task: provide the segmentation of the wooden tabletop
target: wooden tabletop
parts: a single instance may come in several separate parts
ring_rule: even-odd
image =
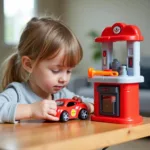
[[[27,149],[28,150],[66,150],[74,149],[81,150],[85,149],[88,150],[101,148],[121,143],[137,139],[148,136],[150,136],[150,118],[144,118],[144,122],[139,125],[131,125],[115,124],[98,122],[87,120],[83,121],[79,120],[71,120],[65,123],[37,121],[32,120],[28,121],[22,121],[21,123],[13,124],[0,124],[0,149],[23,150]]]

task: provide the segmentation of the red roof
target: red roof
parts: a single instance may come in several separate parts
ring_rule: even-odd
[[[140,30],[137,26],[133,25],[128,25],[124,23],[115,23],[114,25],[110,27],[106,27],[103,31],[101,35],[102,36],[97,37],[95,40],[95,42],[108,42],[123,41],[141,41],[143,40],[143,36],[141,34]]]

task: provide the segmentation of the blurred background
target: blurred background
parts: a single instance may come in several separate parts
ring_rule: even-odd
[[[2,62],[7,55],[12,52],[12,48],[18,43],[19,38],[24,26],[29,19],[34,16],[55,15],[53,16],[59,17],[71,28],[78,38],[83,48],[84,52],[84,58],[74,71],[74,75],[87,76],[87,68],[99,65],[100,59],[97,59],[93,56],[96,52],[97,45],[93,45],[95,36],[100,35],[102,31],[105,27],[110,26],[117,22],[123,22],[127,24],[133,24],[137,25],[140,29],[144,37],[144,41],[141,44],[141,57],[147,56],[148,57],[150,56],[149,43],[150,27],[149,29],[150,21],[150,16],[149,18],[150,10],[150,0],[89,0],[20,0],[0,0],[0,54],[0,62]],[[115,55],[122,63],[126,63],[125,56],[127,51],[124,42],[118,42],[114,44]]]
[[[99,67],[101,63],[100,62],[100,44],[95,43],[94,40],[96,36],[100,35],[104,28],[108,26],[112,26],[115,22],[123,22],[127,24],[132,24],[137,25],[140,29],[144,37],[144,41],[141,42],[141,58],[142,74],[145,78],[145,82],[140,86],[140,113],[144,115],[150,116],[150,102],[149,98],[150,86],[150,51],[149,47],[150,41],[150,0],[0,0],[0,63],[11,53],[13,49],[18,43],[19,38],[22,31],[27,21],[28,21],[34,16],[38,16],[53,15],[60,18],[71,28],[78,38],[83,48],[84,54],[83,60],[81,62],[74,71],[73,77],[74,79],[68,87],[78,94],[85,96],[93,97],[93,90],[92,86],[87,81],[87,71],[89,67]],[[120,145],[115,147],[109,148],[110,150],[117,149],[124,149],[124,148],[129,150],[134,148],[140,150],[142,149],[147,150],[149,149],[149,140],[138,140],[138,141]],[[114,45],[115,57],[122,63],[126,63],[125,54],[127,56],[126,43],[122,42],[116,42]],[[80,76],[79,78],[76,76]]]

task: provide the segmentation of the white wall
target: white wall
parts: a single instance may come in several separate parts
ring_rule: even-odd
[[[76,70],[80,75],[87,75],[87,71],[88,67],[95,65],[91,59],[92,49],[90,49],[90,47],[91,41],[87,35],[88,32],[92,29],[97,30],[100,34],[103,29],[107,26],[111,26],[112,25],[116,22],[124,22],[127,24],[133,24],[137,25],[140,29],[145,39],[144,40],[141,44],[141,54],[142,56],[147,55],[145,56],[150,56],[149,44],[150,28],[150,16],[149,18],[150,12],[150,0],[61,0],[62,13],[61,13],[65,21],[71,28],[75,33],[79,39],[84,50],[84,57],[82,61]],[[117,49],[117,53],[114,54],[120,59],[118,60],[123,60],[123,55],[127,52],[123,51],[120,50],[125,49],[125,44],[121,44],[117,42],[116,44],[115,42],[115,49]],[[94,43],[94,38],[93,41]]]
[[[58,16],[60,15],[61,7],[61,5],[59,1],[61,0],[36,0],[37,2],[37,12],[39,16],[47,15],[51,15]]]

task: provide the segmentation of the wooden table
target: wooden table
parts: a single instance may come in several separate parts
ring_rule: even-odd
[[[75,149],[80,150],[88,150],[101,148],[121,143],[137,139],[148,136],[150,136],[150,118],[144,118],[144,122],[139,125],[127,125],[96,122],[88,120],[84,121],[78,120],[72,120],[65,123],[37,121],[32,120],[28,121],[22,121],[21,123],[13,124],[0,124],[0,149],[23,150],[27,149],[28,150],[70,150]]]

